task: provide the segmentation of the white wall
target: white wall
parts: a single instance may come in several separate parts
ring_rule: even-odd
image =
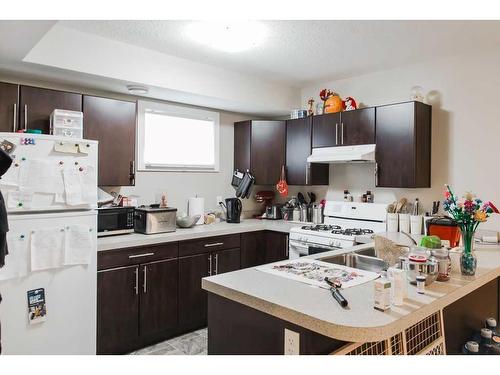
[[[317,98],[321,88],[328,88],[340,93],[341,97],[352,96],[367,106],[370,106],[410,100],[410,88],[417,84],[422,86],[427,96],[426,101],[432,105],[432,185],[430,189],[374,189],[374,165],[334,165],[330,167],[330,185],[327,193],[328,199],[341,199],[344,187],[350,189],[353,194],[359,195],[368,189],[374,191],[376,202],[392,202],[398,197],[405,196],[409,198],[419,197],[427,209],[433,200],[442,200],[443,185],[448,182],[460,196],[466,191],[472,191],[484,200],[490,200],[500,205],[500,176],[498,164],[500,157],[500,108],[499,101],[500,76],[499,72],[500,60],[500,53],[486,53],[482,54],[467,55],[433,61],[336,81],[326,82],[302,89],[302,103],[306,103],[309,97]],[[494,227],[500,229],[499,214],[480,228]]]
[[[234,197],[234,189],[230,186],[233,168],[234,142],[233,138],[234,130],[233,122],[249,119],[247,115],[237,114],[226,112],[220,112],[220,172],[211,173],[205,172],[201,173],[191,172],[137,172],[135,187],[122,187],[120,192],[127,195],[131,194],[140,195],[139,204],[149,204],[155,202],[156,195],[167,191],[168,205],[178,208],[179,212],[187,211],[187,199],[196,195],[205,198],[205,209],[212,209],[217,208],[216,197],[220,195],[224,198],[229,197]],[[168,141],[165,146],[168,147]]]

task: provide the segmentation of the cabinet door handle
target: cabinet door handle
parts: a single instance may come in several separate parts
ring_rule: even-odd
[[[310,184],[309,183],[310,167],[310,163],[307,163],[306,166],[305,184],[306,185]]]
[[[147,267],[145,264],[143,270],[144,276],[143,289],[143,293],[147,293]]]
[[[208,275],[211,276],[212,274],[212,255],[209,255],[208,260],[209,268]]]
[[[376,161],[375,166],[375,186],[378,186],[378,164]]]
[[[344,124],[345,123],[341,122],[341,143],[343,146],[344,142]]]
[[[131,184],[135,184],[135,162],[136,161],[132,160],[129,165],[129,180]]]
[[[13,105],[13,132],[16,132],[17,130],[17,105],[15,102]]]
[[[27,130],[28,118],[28,106],[26,103],[24,106],[24,130]]]
[[[139,271],[137,266],[134,271],[135,275],[135,284],[134,291],[135,289],[135,294],[138,295],[138,291],[139,277]]]
[[[129,255],[128,258],[130,259],[144,257],[152,256],[156,253],[152,252],[149,252],[151,253],[137,254]]]
[[[215,243],[205,244],[204,247],[210,247],[221,246],[225,244],[222,242],[219,242]]]
[[[218,254],[215,254],[215,270],[214,274],[217,275],[218,273]]]
[[[338,123],[336,123],[335,126],[335,144],[338,145]]]

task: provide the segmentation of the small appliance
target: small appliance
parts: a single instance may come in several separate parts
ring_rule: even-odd
[[[163,208],[159,207],[159,204],[154,204],[149,206],[141,206],[135,209],[135,232],[146,234],[155,234],[168,232],[172,232],[176,230],[176,215],[177,209],[169,207]]]
[[[227,198],[226,200],[225,198],[226,215],[226,219],[227,223],[240,223],[240,218],[242,210],[242,203],[240,199],[236,198]]]
[[[282,219],[282,212],[283,204],[271,204],[266,207],[266,219],[273,220],[278,220]]]
[[[426,227],[428,236],[436,235],[443,241],[449,241],[449,246],[453,248],[458,246],[460,241],[460,237],[461,233],[457,222],[451,218],[445,217],[436,217],[438,218],[433,218],[426,221]]]
[[[134,217],[135,207],[123,207],[113,206],[111,207],[102,207],[97,209],[98,237],[108,236],[121,234],[134,233]]]
[[[267,207],[271,204],[274,199],[275,195],[274,191],[258,191],[255,195],[255,199],[257,203],[263,203],[263,209],[261,213],[255,217],[264,218],[267,211]]]

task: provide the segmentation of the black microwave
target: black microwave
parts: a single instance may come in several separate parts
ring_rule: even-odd
[[[134,207],[106,207],[98,209],[98,237],[130,233],[134,232]]]

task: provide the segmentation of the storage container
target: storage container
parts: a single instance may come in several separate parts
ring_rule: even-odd
[[[50,117],[50,133],[53,135],[66,137],[73,138],[83,138],[83,112],[55,109],[52,113]]]

